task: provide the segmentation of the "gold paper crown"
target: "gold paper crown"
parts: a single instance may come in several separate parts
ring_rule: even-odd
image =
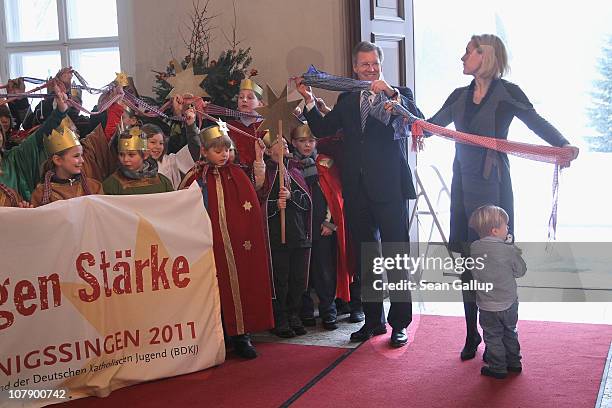
[[[114,81],[116,82],[119,86],[124,87],[129,85],[128,76],[123,72],[118,72],[120,73],[116,73],[116,77]]]
[[[82,101],[82,90],[79,88],[72,88],[71,86],[70,93],[71,97],[76,98],[80,101]]]
[[[141,128],[135,126],[131,128],[127,131],[123,133],[119,139],[118,148],[119,152],[134,151],[147,151],[147,140],[145,136],[140,129]]]
[[[61,122],[59,128],[67,128],[74,131],[77,129],[75,124],[74,123],[68,115],[67,114]]]
[[[199,135],[202,145],[205,145],[211,141],[219,137],[228,136],[228,131],[227,124],[221,120],[218,120],[215,125],[207,127],[201,131]]]
[[[253,80],[249,79],[243,79],[240,84],[240,90],[251,90],[257,95],[258,99],[263,99],[263,89],[256,83]]]
[[[75,146],[81,145],[79,140],[76,134],[68,127],[64,127],[60,126],[52,131],[52,132],[49,136],[44,138],[45,147],[49,155],[53,155],[60,152]]]
[[[272,136],[269,130],[265,130],[265,133],[262,139],[263,140],[266,147],[266,148],[270,148],[277,142],[277,138]]]
[[[311,138],[315,140],[317,139],[313,134],[308,125],[309,124],[303,123],[305,124],[300,125],[296,128],[293,131],[291,135],[292,136],[292,140],[296,139],[307,138]]]

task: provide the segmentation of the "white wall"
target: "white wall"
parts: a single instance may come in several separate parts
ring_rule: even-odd
[[[331,73],[345,74],[346,62],[350,57],[348,47],[346,0],[236,0],[238,38],[243,40],[240,46],[252,48],[253,62],[251,66],[260,72],[254,80],[263,85],[270,84],[278,93],[286,83],[288,77],[303,73],[310,63]],[[163,71],[170,60],[175,56],[179,61],[187,53],[180,31],[189,39],[189,16],[193,9],[192,0],[163,1],[157,0],[118,0],[122,64],[123,69],[134,77],[138,91],[145,95],[153,95],[152,89],[155,79],[152,69]],[[234,16],[231,0],[209,0],[209,15],[219,15],[213,22],[214,27],[222,28],[229,36]],[[220,29],[213,30],[214,38],[210,57],[216,59],[220,52],[229,47]],[[320,94],[333,102],[335,93],[324,94]],[[200,6],[204,5],[206,0],[200,0]]]

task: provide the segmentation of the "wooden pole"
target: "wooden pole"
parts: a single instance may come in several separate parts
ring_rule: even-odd
[[[278,124],[277,141],[280,145],[280,154],[278,166],[279,168],[279,192],[284,186],[285,177],[284,158],[284,147],[282,131],[282,120],[279,120]],[[282,244],[286,244],[285,225],[285,210],[283,207],[280,211],[281,242]]]

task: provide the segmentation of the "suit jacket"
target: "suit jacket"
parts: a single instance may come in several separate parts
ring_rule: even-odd
[[[387,126],[376,119],[368,117],[364,131],[361,130],[360,107],[360,92],[341,93],[336,105],[326,116],[322,116],[316,107],[304,114],[314,135],[318,137],[334,136],[339,129],[343,129],[344,137],[344,147],[341,174],[344,199],[348,201],[355,199],[359,191],[361,178],[370,199],[377,202],[385,202],[398,199],[414,199],[416,195],[412,180],[411,171],[407,163],[406,140],[394,140],[394,130],[390,122]],[[415,115],[423,118],[422,114],[415,104],[412,93],[409,88],[399,88],[402,105]],[[402,120],[393,115],[392,120]]]

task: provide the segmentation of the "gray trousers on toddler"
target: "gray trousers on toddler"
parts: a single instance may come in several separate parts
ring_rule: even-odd
[[[492,371],[503,373],[507,373],[507,367],[521,367],[521,362],[520,345],[518,339],[517,325],[518,317],[518,302],[515,302],[511,307],[503,311],[495,312],[480,310],[480,317],[479,321],[483,332],[484,341],[486,346],[486,357],[489,368]]]

